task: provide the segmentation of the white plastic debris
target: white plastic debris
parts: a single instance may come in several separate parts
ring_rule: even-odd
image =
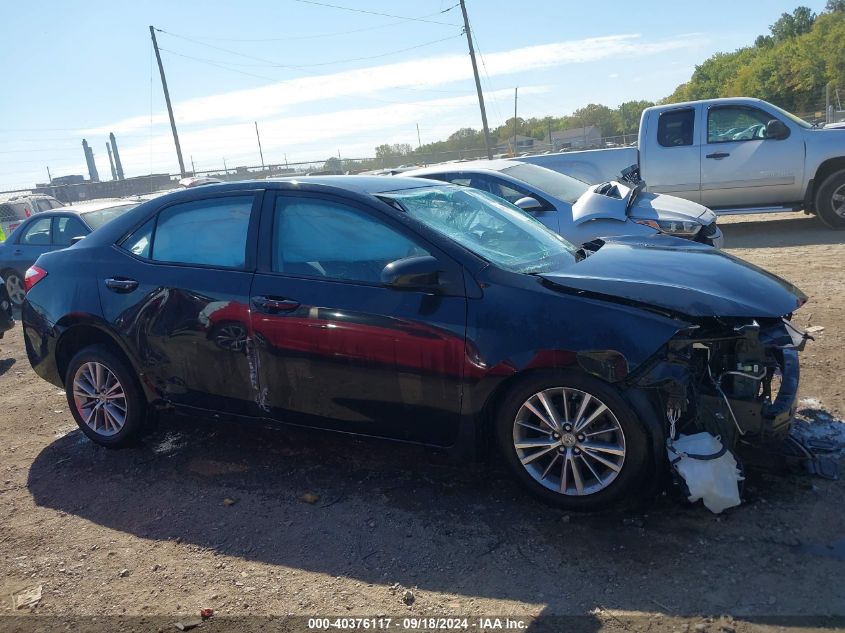
[[[674,468],[684,480],[689,490],[689,502],[695,502],[700,499],[709,510],[717,514],[725,509],[740,505],[739,483],[743,478],[737,466],[736,460],[730,451],[726,449],[718,438],[706,432],[702,432],[691,435],[681,435],[676,439],[667,442],[667,455]]]

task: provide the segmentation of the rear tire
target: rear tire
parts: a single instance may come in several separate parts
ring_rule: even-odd
[[[10,300],[15,308],[20,308],[25,297],[25,288],[23,282],[23,278],[20,274],[13,270],[6,270],[2,275]]]
[[[567,510],[592,511],[621,506],[623,501],[639,499],[642,490],[647,489],[645,478],[648,472],[649,446],[647,432],[616,388],[594,377],[572,370],[537,373],[515,385],[499,405],[495,415],[495,429],[498,447],[513,474],[528,491],[545,502]]]
[[[841,170],[830,175],[823,181],[817,192],[816,199],[816,212],[820,220],[828,227],[834,229],[845,229],[845,170]]]
[[[94,442],[107,448],[121,448],[134,444],[140,436],[146,415],[146,403],[134,373],[123,360],[106,347],[99,345],[94,345],[85,348],[76,353],[69,363],[65,377],[65,390],[71,413],[82,431]]]

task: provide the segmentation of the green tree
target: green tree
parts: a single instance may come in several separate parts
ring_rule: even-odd
[[[799,6],[794,10],[792,14],[783,13],[779,19],[773,24],[770,27],[772,38],[775,43],[797,37],[806,33],[809,33],[816,18],[816,14],[809,8],[805,6]]]
[[[339,158],[335,157],[329,157],[325,162],[323,166],[323,171],[336,172],[342,171],[342,162]]]
[[[647,108],[655,105],[653,102],[644,100],[624,102],[617,108],[621,134],[632,134],[638,132],[640,120],[643,111]]]

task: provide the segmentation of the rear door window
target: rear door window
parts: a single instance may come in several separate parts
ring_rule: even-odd
[[[70,246],[73,242],[73,238],[87,235],[89,232],[88,228],[77,218],[68,216],[53,217],[53,244],[59,246]]]
[[[694,127],[695,111],[692,107],[688,109],[674,110],[662,113],[659,118],[657,136],[659,144],[664,147],[669,147],[690,146],[694,144]]]
[[[151,246],[151,258],[156,261],[189,264],[197,264],[241,269],[245,266],[247,234],[255,195],[245,196],[231,196],[201,200],[174,205],[166,208],[159,213]]]
[[[52,218],[40,218],[32,222],[26,229],[20,240],[20,244],[31,245],[49,245],[51,241],[50,235]]]

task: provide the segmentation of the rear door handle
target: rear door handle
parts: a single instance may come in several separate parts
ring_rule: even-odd
[[[106,287],[111,290],[118,293],[126,293],[134,291],[138,286],[138,282],[132,279],[118,278],[110,278],[105,280]]]
[[[22,254],[22,250],[21,249],[17,249],[13,251],[13,254],[17,255],[21,255]]]
[[[729,153],[721,152],[715,152],[717,153],[713,153],[706,155],[706,158],[711,159],[717,159],[717,160],[728,157],[731,155]]]
[[[252,303],[255,308],[262,312],[270,313],[279,312],[289,312],[297,309],[301,303],[291,299],[279,297],[256,296],[252,298]]]

